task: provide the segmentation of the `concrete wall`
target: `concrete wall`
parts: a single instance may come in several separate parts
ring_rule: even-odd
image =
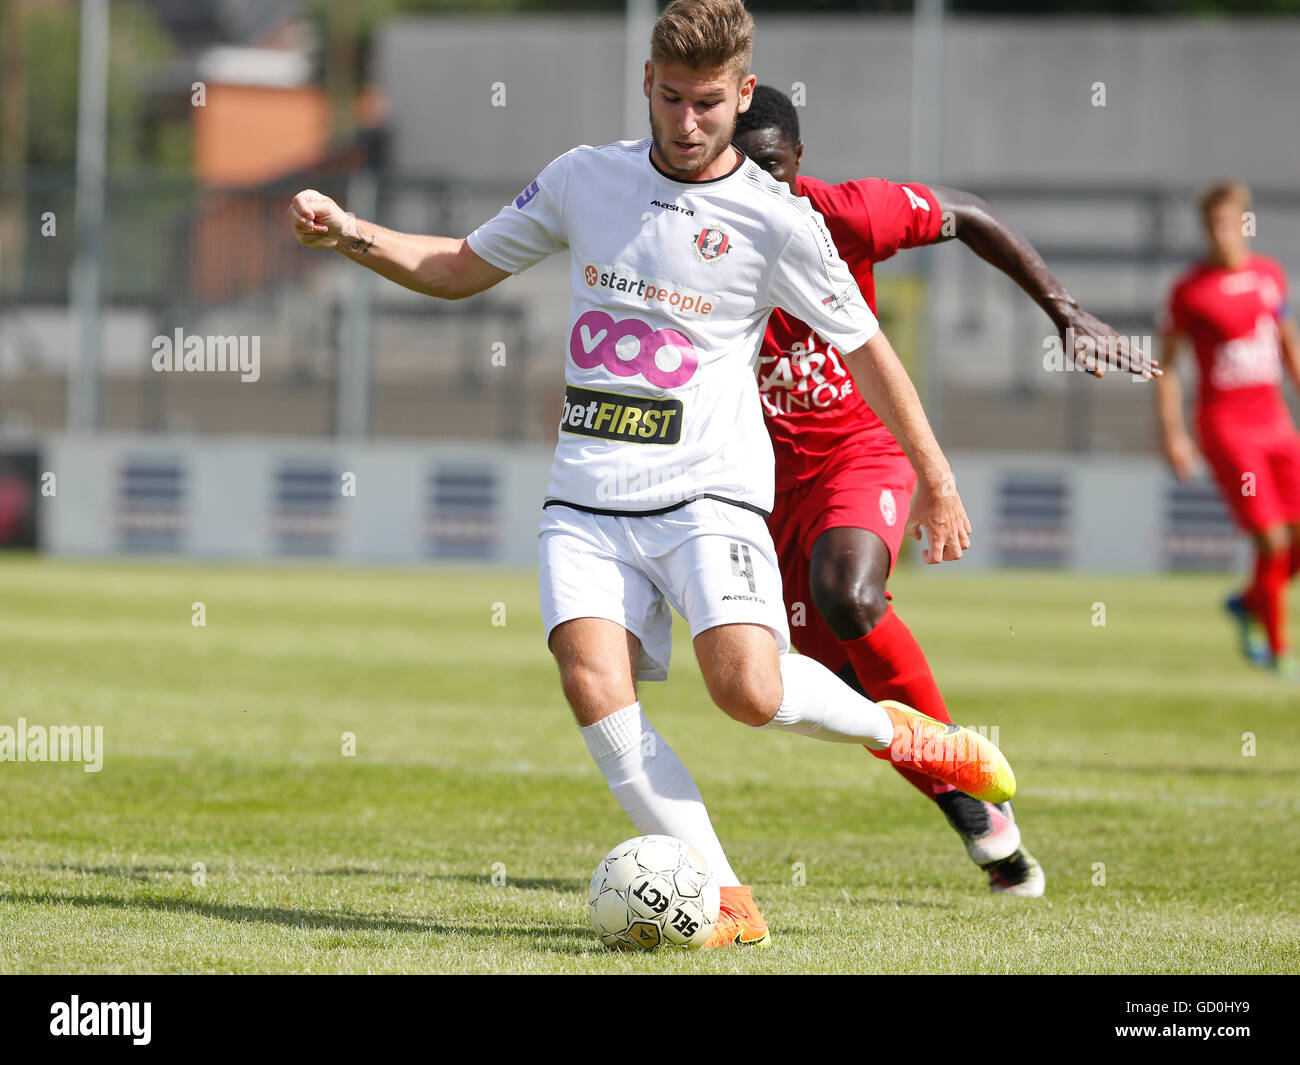
[[[474,559],[530,565],[536,562],[536,536],[552,453],[550,447],[489,445],[478,442],[344,444],[327,440],[242,437],[170,438],[109,434],[98,437],[52,436],[40,443],[37,458],[38,483],[54,488],[37,499],[37,536],[41,549],[60,556],[145,555],[256,560],[307,558],[356,562],[409,564],[430,560]],[[1209,483],[1179,484],[1154,459],[1106,458],[1087,462],[1016,452],[961,452],[950,455],[977,536],[962,569],[1020,566],[1147,572],[1187,569],[1228,569],[1240,566],[1246,549]]]
[[[1172,277],[1199,251],[1198,225],[1190,195],[1157,212],[1142,198],[1099,200],[1067,195],[1048,201],[1014,195],[1008,185],[1120,186],[1142,184],[1188,189],[1222,174],[1237,175],[1261,189],[1295,190],[1300,172],[1300,20],[953,19],[948,23],[941,76],[944,112],[941,174],[912,174],[912,51],[910,18],[759,17],[754,68],[759,77],[787,91],[802,82],[807,104],[800,110],[806,172],[834,181],[869,175],[942,182],[986,193],[1004,218],[1037,245],[1096,249],[1110,255],[1106,260],[1049,256],[1049,266],[1082,303],[1127,335],[1151,336]],[[376,73],[389,100],[394,165],[399,171],[446,175],[458,180],[457,236],[489,217],[551,159],[573,145],[644,135],[646,125],[623,129],[624,87],[639,85],[642,56],[629,63],[624,53],[622,19],[574,17],[508,19],[405,18],[387,25],[378,40]],[[955,393],[1064,397],[1073,384],[1067,375],[1043,371],[1043,355],[1051,324],[1011,283],[961,247],[949,244],[926,261],[908,252],[879,267],[882,275],[929,272],[931,301],[924,386],[947,381],[955,399],[945,406],[939,388],[926,386],[926,400],[941,431],[962,413]],[[559,255],[508,284],[528,305],[540,347],[558,343],[566,328],[568,272]],[[1280,258],[1294,276],[1300,269],[1300,198],[1259,197],[1257,251]],[[1178,254],[1153,261],[1147,257],[1149,235],[1158,228]],[[1148,446],[1146,428],[1134,429],[1121,443]],[[1105,107],[1093,106],[1098,82],[1105,85]],[[1149,405],[1134,404],[1134,418],[1150,419]],[[505,107],[493,106],[494,87],[505,90]],[[981,446],[1000,446],[993,432],[976,442]]]
[[[1196,182],[1228,171],[1259,185],[1288,186],[1300,175],[1300,20],[1208,20],[978,19],[957,17],[948,22],[942,72],[944,176],[967,182],[999,181]],[[540,16],[508,19],[402,18],[385,25],[377,43],[376,75],[389,101],[395,164],[404,171],[437,173],[477,181],[528,177],[575,143],[599,144],[646,131],[622,129],[625,85],[639,83],[643,55],[625,57],[621,17]],[[831,181],[871,174],[933,181],[937,175],[908,174],[912,124],[911,24],[905,17],[759,17],[753,70],[762,79],[788,92],[795,81],[806,85],[807,104],[801,113],[808,170]],[[1106,85],[1106,107],[1093,107],[1094,83]],[[495,83],[504,85],[506,107],[492,106]]]

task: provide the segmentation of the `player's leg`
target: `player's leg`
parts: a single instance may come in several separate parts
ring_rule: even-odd
[[[547,515],[539,544],[541,556],[541,603],[549,646],[559,666],[562,686],[587,746],[615,798],[641,834],[667,834],[683,840],[705,856],[722,886],[739,883],[719,842],[695,782],[681,760],[647,720],[636,695],[636,678],[650,679],[666,677],[671,637],[671,616],[652,582],[620,557],[616,519],[571,511]]]
[[[810,539],[804,534],[819,521],[828,503],[815,484],[795,500],[792,493],[779,494],[768,525],[777,548],[786,610],[793,643],[803,655],[818,661],[861,695],[866,694],[840,641],[815,606],[810,583]],[[990,884],[994,891],[1014,890],[1016,894],[1041,895],[1046,883],[1039,866],[1030,859],[1016,859],[1020,840],[1008,803],[1005,809],[977,800],[933,778],[896,763],[900,775],[936,804],[963,840],[970,857],[982,868],[990,863],[1009,862],[1006,875],[989,870]],[[934,717],[946,720],[946,712],[941,703]],[[898,700],[912,705],[906,697]]]
[[[875,699],[895,699],[943,722],[950,717],[923,651],[902,619],[893,611],[885,585],[901,546],[915,475],[897,443],[889,437],[874,448],[848,448],[840,461],[811,485],[798,515],[799,558],[788,546],[782,555],[783,577],[805,590],[816,606],[803,630],[794,630],[800,650],[815,657],[856,689]],[[935,803],[962,839],[970,858],[987,872],[993,891],[1039,896],[1046,887],[1041,867],[1020,848],[1020,834],[1009,803],[997,807],[896,762],[895,769]],[[788,527],[781,532],[784,540],[793,537]]]
[[[885,586],[902,543],[909,502],[916,485],[915,474],[895,440],[886,435],[870,450],[845,449],[843,458],[811,485],[812,509],[801,533],[813,603],[833,633],[864,689],[875,699],[894,699],[942,722],[951,719],[923,651],[904,622],[893,609]]]
[[[876,699],[891,699],[905,703],[935,719],[946,722],[951,720],[928,661],[910,630],[893,609],[885,588],[893,563],[890,547],[876,532],[854,527],[828,528],[815,539],[809,556],[809,583],[815,607],[842,646],[863,689]]]
[[[911,706],[940,721],[951,720],[925,655],[909,629],[892,609],[884,587],[894,561],[890,545],[874,531],[837,526],[823,531],[814,542],[809,561],[810,587],[818,611],[838,640],[851,665],[840,676],[874,699],[894,699]],[[1021,848],[1021,835],[1009,803],[998,806],[976,798],[898,763],[894,768],[926,797],[933,800],[962,840],[971,860],[988,874],[993,891],[1038,896],[1045,890],[1045,877],[1039,864]]]
[[[1287,583],[1282,592],[1283,609],[1287,610],[1287,599],[1290,589],[1290,584],[1294,582],[1300,569],[1300,523],[1286,525],[1290,545],[1288,554]],[[1290,680],[1300,681],[1300,659],[1292,650],[1275,660],[1275,667]]]
[[[1289,468],[1289,449],[1276,440],[1251,437],[1217,441],[1212,465],[1218,482],[1239,523],[1252,538],[1255,557],[1251,582],[1239,598],[1242,605],[1261,624],[1267,636],[1268,654],[1261,664],[1275,666],[1286,657],[1289,647],[1286,620],[1286,597],[1291,565],[1291,535],[1287,521],[1288,495],[1295,490],[1287,481],[1292,474],[1300,472]]]
[[[711,696],[728,715],[743,723],[795,732],[826,741],[859,743],[888,760],[936,777],[978,796],[1005,802],[1014,791],[1014,777],[1002,754],[985,738],[953,725],[945,725],[898,703],[875,703],[854,691],[821,664],[805,656],[787,654],[789,639],[773,545],[765,524],[753,513],[706,500],[691,505],[697,532],[657,558],[663,588],[690,625],[698,659]]]
[[[837,505],[835,478],[825,477],[811,483],[802,492],[779,494],[767,525],[776,546],[791,641],[800,653],[816,660],[861,694],[868,694],[859,681],[845,648],[818,608],[811,578],[811,552],[828,513],[839,516],[834,520],[852,520],[849,514],[840,515],[844,504]],[[934,788],[947,790],[948,786],[907,768],[898,766],[901,775],[930,798]],[[943,721],[948,720],[946,709],[921,705],[898,692],[889,696]],[[870,475],[844,463],[852,468],[852,482],[866,482]],[[882,573],[888,575],[888,546],[876,536],[886,554]],[[881,587],[882,598],[889,598]],[[882,585],[884,576],[876,578]],[[873,574],[880,571],[872,565]]]
[[[1270,449],[1270,470],[1284,537],[1286,542],[1286,576],[1279,592],[1279,602],[1284,640],[1286,636],[1287,624],[1289,586],[1300,569],[1300,436],[1288,421],[1279,427],[1276,439]],[[1288,647],[1273,659],[1274,668],[1287,679],[1300,682],[1300,660],[1287,640]]]
[[[694,644],[706,685],[714,701],[733,719],[755,727],[776,728],[834,742],[862,743],[873,749],[886,749],[896,736],[907,736],[908,757],[915,747],[930,746],[915,764],[931,772],[972,772],[967,766],[957,767],[958,758],[976,763],[982,773],[996,758],[999,786],[1014,787],[1014,779],[999,753],[961,743],[956,757],[935,752],[944,739],[920,735],[921,728],[943,728],[907,708],[876,705],[855,692],[813,659],[802,655],[778,654],[778,640],[772,629],[756,624],[734,623],[716,625],[695,635]],[[723,894],[720,921],[708,945],[767,941],[767,928],[747,887]]]
[[[982,792],[997,801],[1006,801],[1014,791],[1014,777],[1004,758],[988,740],[958,726],[936,722],[904,705],[887,701],[878,704],[858,693],[809,656],[778,653],[777,637],[771,629],[757,624],[720,623],[697,634],[693,640],[706,684],[715,702],[733,719],[752,726],[782,730],[829,742],[862,744],[886,760],[903,764],[974,793]]]
[[[635,676],[640,641],[634,634],[615,622],[600,617],[581,617],[561,623],[551,631],[548,643],[559,669],[563,691],[580,728],[590,727],[637,700]]]
[[[1289,579],[1291,542],[1289,528],[1283,523],[1275,523],[1252,533],[1252,539],[1255,550],[1255,562],[1252,583],[1242,597],[1246,607],[1262,622],[1268,637],[1270,651],[1274,661],[1289,648],[1286,626],[1285,595]]]
[[[1283,638],[1281,605],[1289,570],[1289,543],[1284,538],[1284,509],[1278,483],[1267,437],[1236,424],[1202,419],[1199,425],[1202,450],[1223,499],[1238,526],[1251,538],[1255,554],[1249,583],[1242,592],[1226,601],[1228,611],[1238,623],[1243,654],[1253,665],[1272,666],[1279,642]]]

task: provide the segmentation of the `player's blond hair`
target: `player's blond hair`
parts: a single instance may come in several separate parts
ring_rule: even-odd
[[[1208,222],[1210,213],[1225,202],[1239,205],[1242,211],[1251,210],[1252,198],[1249,187],[1239,180],[1226,179],[1212,183],[1201,190],[1197,197],[1198,205],[1202,220]]]
[[[754,22],[742,0],[673,0],[654,25],[651,37],[651,63],[675,62],[696,71],[707,72],[724,71],[739,81],[749,75],[754,35]]]

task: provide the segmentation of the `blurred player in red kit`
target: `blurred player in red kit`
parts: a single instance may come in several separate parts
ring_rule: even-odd
[[[1183,337],[1191,342],[1200,374],[1195,419],[1202,452],[1238,525],[1251,536],[1256,551],[1253,577],[1245,591],[1229,599],[1226,606],[1239,625],[1246,657],[1292,681],[1300,681],[1300,669],[1288,639],[1286,609],[1287,586],[1300,568],[1300,437],[1285,405],[1281,389],[1283,363],[1300,389],[1300,333],[1288,309],[1286,276],[1279,262],[1250,253],[1247,234],[1253,232],[1250,191],[1238,181],[1223,181],[1205,189],[1199,199],[1208,256],[1178,277],[1171,292],[1162,331],[1162,362],[1173,362]],[[1183,391],[1175,374],[1161,379],[1157,395],[1165,455],[1180,479],[1197,474],[1197,455],[1183,417]]]
[[[759,389],[776,457],[777,495],[769,526],[777,547],[793,641],[798,648],[874,698],[893,698],[943,722],[951,719],[920,645],[893,609],[885,586],[905,533],[916,535],[908,511],[916,481],[899,445],[855,388],[838,351],[807,325],[778,309],[769,319],[759,363]],[[868,303],[875,309],[873,265],[903,249],[956,238],[1014,280],[1045,310],[1061,334],[1109,342],[1114,365],[1150,375],[1151,364],[1096,318],[1083,311],[1024,239],[999,221],[980,198],[955,190],[870,178],[833,185],[798,173],[803,150],[795,108],[789,98],[770,86],[758,85],[750,109],[741,115],[733,143],[819,211]],[[1046,887],[1042,867],[1022,847],[1010,803],[994,806],[903,768],[899,772],[940,807],[997,893],[1038,897]]]

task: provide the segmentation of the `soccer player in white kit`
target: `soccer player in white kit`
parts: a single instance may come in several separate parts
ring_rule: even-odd
[[[298,193],[289,210],[300,243],[332,249],[411,289],[451,300],[475,294],[557,252],[571,254],[572,301],[565,359],[567,387],[540,533],[541,601],[548,642],[583,738],[617,799],[640,833],[678,836],[706,857],[722,888],[722,912],[708,946],[768,943],[766,922],[726,858],[691,774],[642,713],[635,681],[666,678],[671,644],[671,605],[686,619],[709,694],[728,716],[751,726],[856,744],[996,804],[1012,797],[1015,777],[997,748],[971,731],[936,722],[899,703],[871,703],[810,658],[791,654],[775,551],[764,520],[774,501],[773,455],[759,403],[754,369],[769,312],[780,306],[813,326],[840,350],[865,398],[902,445],[920,480],[909,531],[928,534],[927,562],[958,558],[969,543],[970,525],[913,387],[815,211],[729,144],[737,116],[750,102],[753,23],[741,0],[674,0],[655,24],[643,87],[650,102],[651,138],[570,150],[550,163],[516,199],[463,240],[396,233],[349,217],[334,201],[311,189]]]

